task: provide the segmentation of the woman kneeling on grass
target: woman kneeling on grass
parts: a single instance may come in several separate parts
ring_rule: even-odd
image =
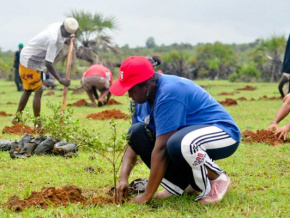
[[[155,198],[164,198],[174,195],[182,195],[188,187],[200,192],[195,200],[204,203],[214,203],[221,200],[230,188],[230,177],[213,161],[228,157],[236,151],[240,140],[240,131],[230,115],[215,99],[199,86],[187,79],[175,76],[155,73],[153,66],[160,64],[160,60],[156,57],[150,58],[136,56],[127,58],[121,65],[119,77],[110,88],[111,93],[118,96],[124,95],[127,91],[132,99],[132,125],[128,132],[128,142],[129,146],[125,152],[123,159],[119,181],[117,187],[118,201],[121,202],[128,192],[128,179],[132,169],[136,162],[137,155],[140,155],[145,164],[150,168],[150,176],[145,192],[135,197],[134,203],[150,202],[160,183],[165,190],[155,194]]]

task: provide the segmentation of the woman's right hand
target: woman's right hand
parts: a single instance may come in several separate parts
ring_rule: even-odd
[[[285,140],[287,139],[287,135],[290,131],[290,124],[288,124],[284,126],[283,127],[276,131],[275,130],[275,135],[278,136],[279,139]]]
[[[124,202],[124,199],[126,199],[128,195],[129,186],[128,181],[120,180],[117,185],[116,189],[117,195],[117,203],[120,204]]]

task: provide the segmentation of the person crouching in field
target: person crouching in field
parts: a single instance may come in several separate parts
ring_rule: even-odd
[[[83,75],[82,80],[81,78],[81,83],[83,87],[86,91],[92,103],[91,106],[97,106],[95,99],[98,101],[98,106],[101,106],[106,104],[109,100],[111,96],[109,89],[113,82],[113,78],[112,74],[109,69],[108,69],[102,65],[98,64],[95,64],[88,68],[86,72]],[[100,96],[98,96],[97,89],[100,93]]]
[[[154,66],[161,64],[158,57],[148,58],[137,56],[132,56],[123,61],[120,68],[119,77],[110,88],[111,93],[117,96],[121,96],[128,92],[133,102],[131,107],[132,115],[132,125],[127,134],[129,146],[124,153],[119,181],[117,187],[117,198],[120,203],[128,191],[128,179],[138,154],[150,170],[149,180],[145,192],[135,197],[133,201],[137,203],[150,202],[160,183],[165,190],[155,194],[155,198],[164,198],[174,195],[182,195],[189,186],[200,193],[195,200],[201,203],[214,203],[220,201],[229,190],[231,184],[229,176],[213,161],[231,156],[237,149],[241,138],[239,129],[231,116],[210,94],[190,80],[172,75],[159,74],[154,72]]]
[[[66,18],[64,23],[56,23],[52,24],[47,27],[28,42],[26,46],[22,50],[20,56],[20,62],[19,71],[21,79],[23,83],[24,91],[20,100],[19,103],[16,115],[13,119],[11,123],[16,123],[21,122],[20,115],[24,109],[27,103],[32,92],[34,91],[35,93],[33,101],[33,107],[34,115],[37,119],[40,115],[41,105],[41,99],[43,91],[42,86],[41,72],[46,68],[62,85],[66,86],[70,86],[70,80],[61,77],[54,71],[53,63],[56,57],[61,50],[64,44],[65,40],[71,36],[78,28],[78,23],[76,19],[72,18]],[[36,127],[41,127],[41,122],[35,122]]]

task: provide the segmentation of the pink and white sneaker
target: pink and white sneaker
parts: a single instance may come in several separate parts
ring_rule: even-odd
[[[199,202],[203,204],[212,204],[217,202],[223,199],[223,198],[230,188],[231,185],[230,178],[224,173],[220,175],[216,180],[210,181],[211,187],[211,191],[200,200]]]

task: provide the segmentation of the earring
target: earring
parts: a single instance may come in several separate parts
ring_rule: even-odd
[[[146,93],[146,97],[150,96],[149,95],[149,88]]]

